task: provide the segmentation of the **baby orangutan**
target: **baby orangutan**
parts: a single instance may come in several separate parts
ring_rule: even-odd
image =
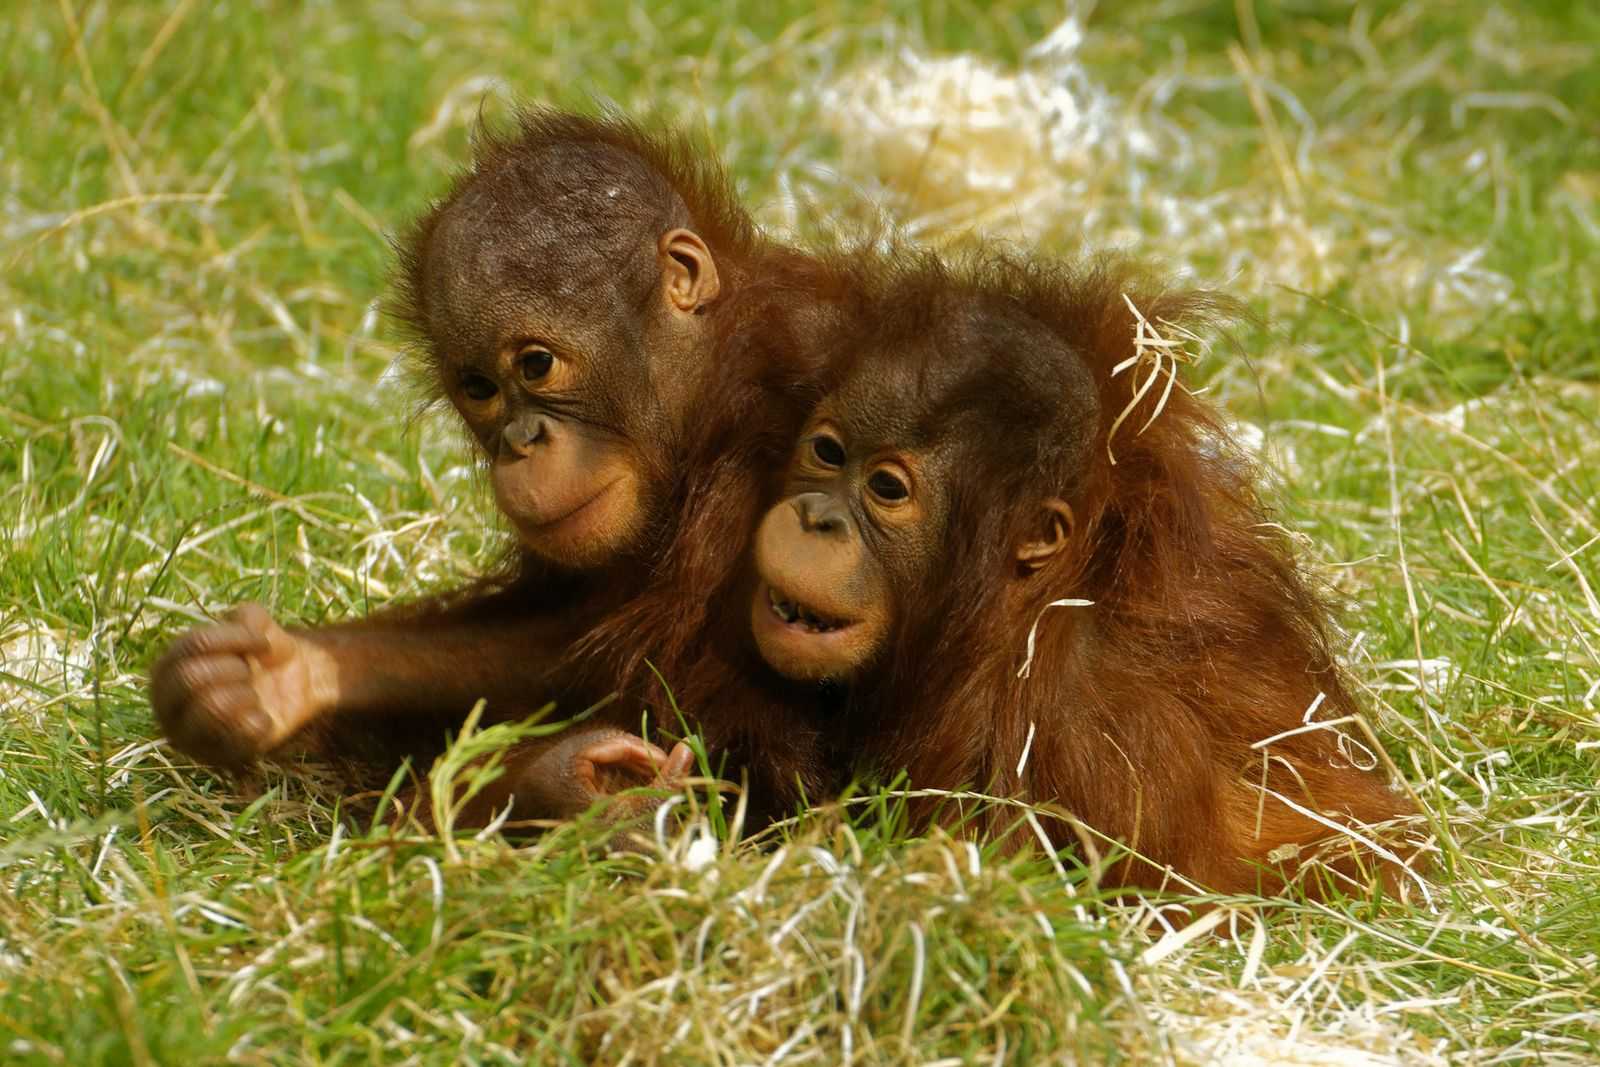
[[[701,655],[709,591],[741,570],[766,485],[816,396],[829,353],[824,293],[833,277],[816,262],[760,236],[712,153],[676,134],[647,131],[623,119],[532,109],[505,135],[484,131],[472,167],[399,241],[397,316],[411,333],[419,376],[457,413],[518,544],[498,577],[483,584],[336,625],[286,629],[253,604],[179,639],[153,667],[151,698],[159,723],[174,747],[216,767],[239,768],[290,743],[340,759],[376,750],[426,760],[479,699],[487,700],[486,722],[519,718],[552,699],[575,711],[616,692],[635,697],[654,687],[649,664],[673,678],[684,656]],[[515,802],[515,819],[564,817],[621,783],[676,782],[689,768],[687,746],[668,753],[638,735],[638,703],[621,701],[572,732],[523,744],[507,755],[503,777],[475,800],[468,822]],[[799,719],[730,703],[692,725],[779,804],[817,771],[815,732]]]
[[[1411,810],[1364,749],[1325,722],[1357,713],[1329,651],[1324,611],[1256,497],[1249,464],[1234,450],[1212,411],[1136,348],[1136,312],[1168,332],[1224,314],[1228,303],[1208,293],[1170,289],[1124,260],[1104,260],[1083,268],[992,259],[951,267],[907,255],[882,277],[871,321],[842,384],[819,405],[799,438],[781,499],[760,524],[753,551],[760,582],[748,611],[763,658],[787,678],[848,683],[847,736],[870,774],[908,773],[910,788],[975,789],[1059,807],[1134,852],[1109,875],[1127,886],[1160,886],[1175,874],[1216,892],[1273,891],[1297,874],[1300,850],[1347,826],[1386,821]],[[1020,843],[1015,809],[991,805],[978,829]],[[1325,868],[1362,886],[1371,852],[1346,850]],[[1077,840],[1066,820],[1044,819],[1058,848]]]

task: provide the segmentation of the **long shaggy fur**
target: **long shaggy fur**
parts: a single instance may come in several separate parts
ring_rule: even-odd
[[[1381,822],[1409,812],[1411,806],[1336,728],[1310,730],[1257,749],[1252,744],[1304,726],[1360,713],[1330,649],[1327,612],[1256,493],[1254,465],[1236,448],[1211,405],[1177,386],[1150,425],[1161,387],[1135,402],[1136,386],[1149,367],[1114,370],[1137,355],[1131,301],[1150,323],[1183,329],[1222,325],[1239,313],[1234,302],[1211,292],[1174,288],[1132,261],[1111,256],[1079,265],[991,257],[953,268],[926,262],[892,300],[922,315],[934,290],[1007,304],[1046,325],[1090,371],[1099,411],[1087,434],[1067,420],[1047,432],[1030,465],[972,473],[961,485],[938,584],[900,608],[910,620],[872,692],[857,695],[851,714],[864,730],[868,767],[882,774],[905,769],[912,787],[980,789],[1058,806],[1152,861],[1120,864],[1112,879],[1141,886],[1161,883],[1171,870],[1222,892],[1276,888],[1293,875],[1301,849],[1331,836],[1330,828],[1277,799],[1276,793],[1341,825]],[[1070,502],[1076,517],[1068,549],[1030,579],[1015,580],[1011,548],[1025,539],[1034,501],[1053,494]],[[1035,431],[1023,413],[989,429],[994,444]],[[988,834],[1003,835],[1016,813],[992,806],[978,824]],[[1051,822],[1057,845],[1078,839],[1066,823]],[[1347,850],[1337,869],[1354,874],[1365,861]],[[1031,630],[1037,639],[1027,676],[1019,676]],[[1091,607],[1046,607],[1063,598],[1093,601]],[[1118,415],[1131,409],[1112,440],[1107,436]]]
[[[1135,372],[1112,370],[1135,354],[1129,298],[1149,321],[1195,325],[1230,318],[1235,307],[1215,294],[1173,288],[1123,258],[1071,265],[987,256],[950,266],[919,252],[805,254],[765,240],[750,222],[713,153],[683,136],[646,130],[622,118],[529,110],[508,133],[481,132],[473,166],[400,242],[393,313],[422,342],[431,310],[421,254],[437,221],[457,198],[548,181],[571,226],[604,257],[623,255],[640,231],[688,224],[708,241],[728,285],[712,310],[718,338],[698,393],[706,402],[675,451],[664,508],[637,558],[581,581],[519,555],[498,580],[497,600],[569,590],[594,621],[567,652],[569,693],[624,693],[607,717],[635,728],[641,698],[666,719],[669,694],[732,774],[748,773],[757,807],[770,814],[834,786],[852,769],[909,773],[913,786],[978,788],[1060,805],[1098,831],[1125,842],[1159,866],[1130,862],[1115,873],[1128,883],[1155,883],[1165,865],[1217,890],[1270,885],[1293,872],[1293,851],[1327,835],[1326,828],[1270,796],[1274,792],[1341,822],[1385,820],[1409,810],[1380,774],[1354,767],[1332,730],[1303,732],[1257,752],[1252,743],[1296,728],[1320,694],[1319,721],[1357,712],[1329,649],[1325,612],[1255,493],[1253,473],[1207,405],[1177,387],[1147,428],[1160,389],[1134,404]],[[907,592],[900,616],[910,621],[872,682],[847,695],[782,682],[756,658],[746,631],[750,582],[745,552],[808,411],[852,362],[872,355],[860,338],[912,334],[975,300],[1011,307],[1065,343],[1071,361],[1052,366],[1019,354],[1001,391],[972,395],[972,411],[997,410],[970,483],[958,488],[949,559],[935,588]],[[1029,516],[1008,504],[1049,495],[1069,500],[1077,516],[1070,550],[1024,583],[1010,554]],[[579,145],[599,170],[541,167]],[[1060,424],[1024,440],[1011,426],[1055,412]],[[992,809],[979,828],[998,835],[1008,830],[1006,809]],[[1029,632],[1038,623],[1031,674],[1017,677]],[[1045,608],[1059,598],[1089,599],[1093,608]]]

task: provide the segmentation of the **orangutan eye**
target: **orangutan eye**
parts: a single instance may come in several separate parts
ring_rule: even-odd
[[[842,467],[846,459],[845,451],[841,443],[833,437],[826,435],[819,435],[812,439],[811,449],[814,456],[822,465],[831,469]]]
[[[901,478],[887,470],[877,470],[868,479],[868,488],[877,498],[886,503],[898,503],[907,499],[910,494],[909,488]]]
[[[525,382],[533,383],[541,380],[548,375],[553,366],[554,360],[553,354],[547,350],[535,347],[524,350],[519,357],[518,364],[520,375]]]
[[[460,387],[463,393],[469,398],[476,401],[485,401],[494,397],[498,392],[498,387],[492,380],[481,374],[470,373],[462,375],[460,379]]]

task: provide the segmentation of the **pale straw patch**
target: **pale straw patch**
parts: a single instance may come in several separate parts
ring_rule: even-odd
[[[45,627],[22,624],[15,624],[0,632],[0,713],[17,716],[31,709],[39,720],[35,725],[43,726],[42,717],[57,693],[77,693],[88,683],[93,661],[91,649],[86,645]]]
[[[1115,418],[1107,432],[1107,454],[1111,465],[1117,463],[1111,444],[1118,430],[1160,383],[1161,390],[1152,409],[1133,436],[1140,436],[1150,427],[1165,408],[1174,388],[1178,386],[1178,365],[1194,361],[1194,357],[1186,346],[1190,341],[1203,348],[1203,340],[1185,327],[1163,320],[1162,324],[1169,333],[1162,335],[1128,296],[1123,293],[1123,300],[1135,319],[1134,353],[1113,367],[1111,374],[1113,378],[1131,370],[1134,382],[1132,397]],[[1138,376],[1143,369],[1143,380]]]
[[[1486,246],[1463,244],[1414,225],[1396,206],[1364,194],[1372,173],[1398,170],[1417,135],[1376,103],[1400,79],[1457,95],[1458,86],[1437,63],[1424,60],[1404,72],[1376,64],[1348,86],[1353,94],[1370,78],[1370,104],[1325,120],[1277,79],[1258,48],[1232,48],[1223,67],[1197,71],[1181,48],[1156,63],[1144,84],[1114,92],[1105,85],[1120,73],[1100,64],[1076,6],[1054,30],[1010,66],[971,53],[931,54],[917,41],[890,37],[894,51],[833,74],[815,97],[818,119],[837,137],[844,179],[886,200],[909,232],[935,243],[976,233],[1032,243],[1134,247],[1254,292],[1277,286],[1316,292],[1346,282],[1364,294],[1404,297],[1425,303],[1447,330],[1456,318],[1514,297],[1509,278],[1485,265]],[[1241,173],[1219,181],[1227,145],[1238,143],[1241,131],[1202,118],[1205,101],[1218,95],[1241,97],[1255,114],[1259,161]],[[1485,149],[1465,135],[1427,162],[1477,185],[1503,186],[1509,178],[1504,153]],[[1544,101],[1460,96],[1463,115],[1489,106],[1539,111]],[[1573,180],[1563,199],[1580,221],[1593,217],[1582,178]],[[1371,50],[1357,18],[1348,47]],[[789,193],[800,169],[777,177]]]
[[[823,120],[839,135],[847,169],[880,177],[912,233],[984,229],[1034,237],[1045,231],[1042,223],[1068,208],[1086,192],[1096,155],[1093,149],[1117,136],[1107,96],[1089,80],[1073,58],[1083,35],[1077,17],[1068,18],[1035,49],[1036,64],[1016,73],[970,53],[933,58],[906,47],[845,74],[823,90],[820,99]]]

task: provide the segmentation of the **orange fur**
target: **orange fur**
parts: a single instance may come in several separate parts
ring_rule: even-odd
[[[997,258],[950,270],[934,265],[900,299],[924,306],[929,285],[1003,303],[1044,323],[1088,364],[1099,392],[1099,420],[1088,447],[1045,464],[1017,499],[977,491],[957,520],[957,548],[934,570],[949,587],[912,602],[911,613],[955,624],[911,628],[857,714],[873,721],[869,763],[882,773],[905,768],[913,787],[976,788],[1057,805],[1153,861],[1121,863],[1110,877],[1134,885],[1161,884],[1165,866],[1215,891],[1272,890],[1295,875],[1300,849],[1332,835],[1332,830],[1262,792],[1262,755],[1251,744],[1297,728],[1320,695],[1316,722],[1360,714],[1330,650],[1327,612],[1256,494],[1254,468],[1231,441],[1212,407],[1179,386],[1147,427],[1164,382],[1135,404],[1137,373],[1112,370],[1135,355],[1135,320],[1124,295],[1153,323],[1200,325],[1230,317],[1234,305],[1211,293],[1170,288],[1126,259],[1106,258],[1081,267]],[[1267,748],[1266,787],[1343,825],[1383,822],[1413,810],[1380,770],[1356,768],[1341,749],[1339,732],[1327,728],[1278,740]],[[1069,501],[1077,519],[1068,549],[1025,580],[1005,552],[1021,539],[1032,501],[1054,493]],[[982,829],[997,834],[1017,816],[1001,805],[990,810]],[[1018,678],[1029,631],[1038,622],[1029,677]],[[1093,607],[1045,607],[1063,597],[1093,601]],[[1031,729],[1033,738],[1025,767],[1016,770]],[[1013,424],[993,428],[994,435],[1026,432]],[[1124,410],[1131,411],[1110,439],[1109,429]],[[1075,839],[1058,825],[1058,846]]]

